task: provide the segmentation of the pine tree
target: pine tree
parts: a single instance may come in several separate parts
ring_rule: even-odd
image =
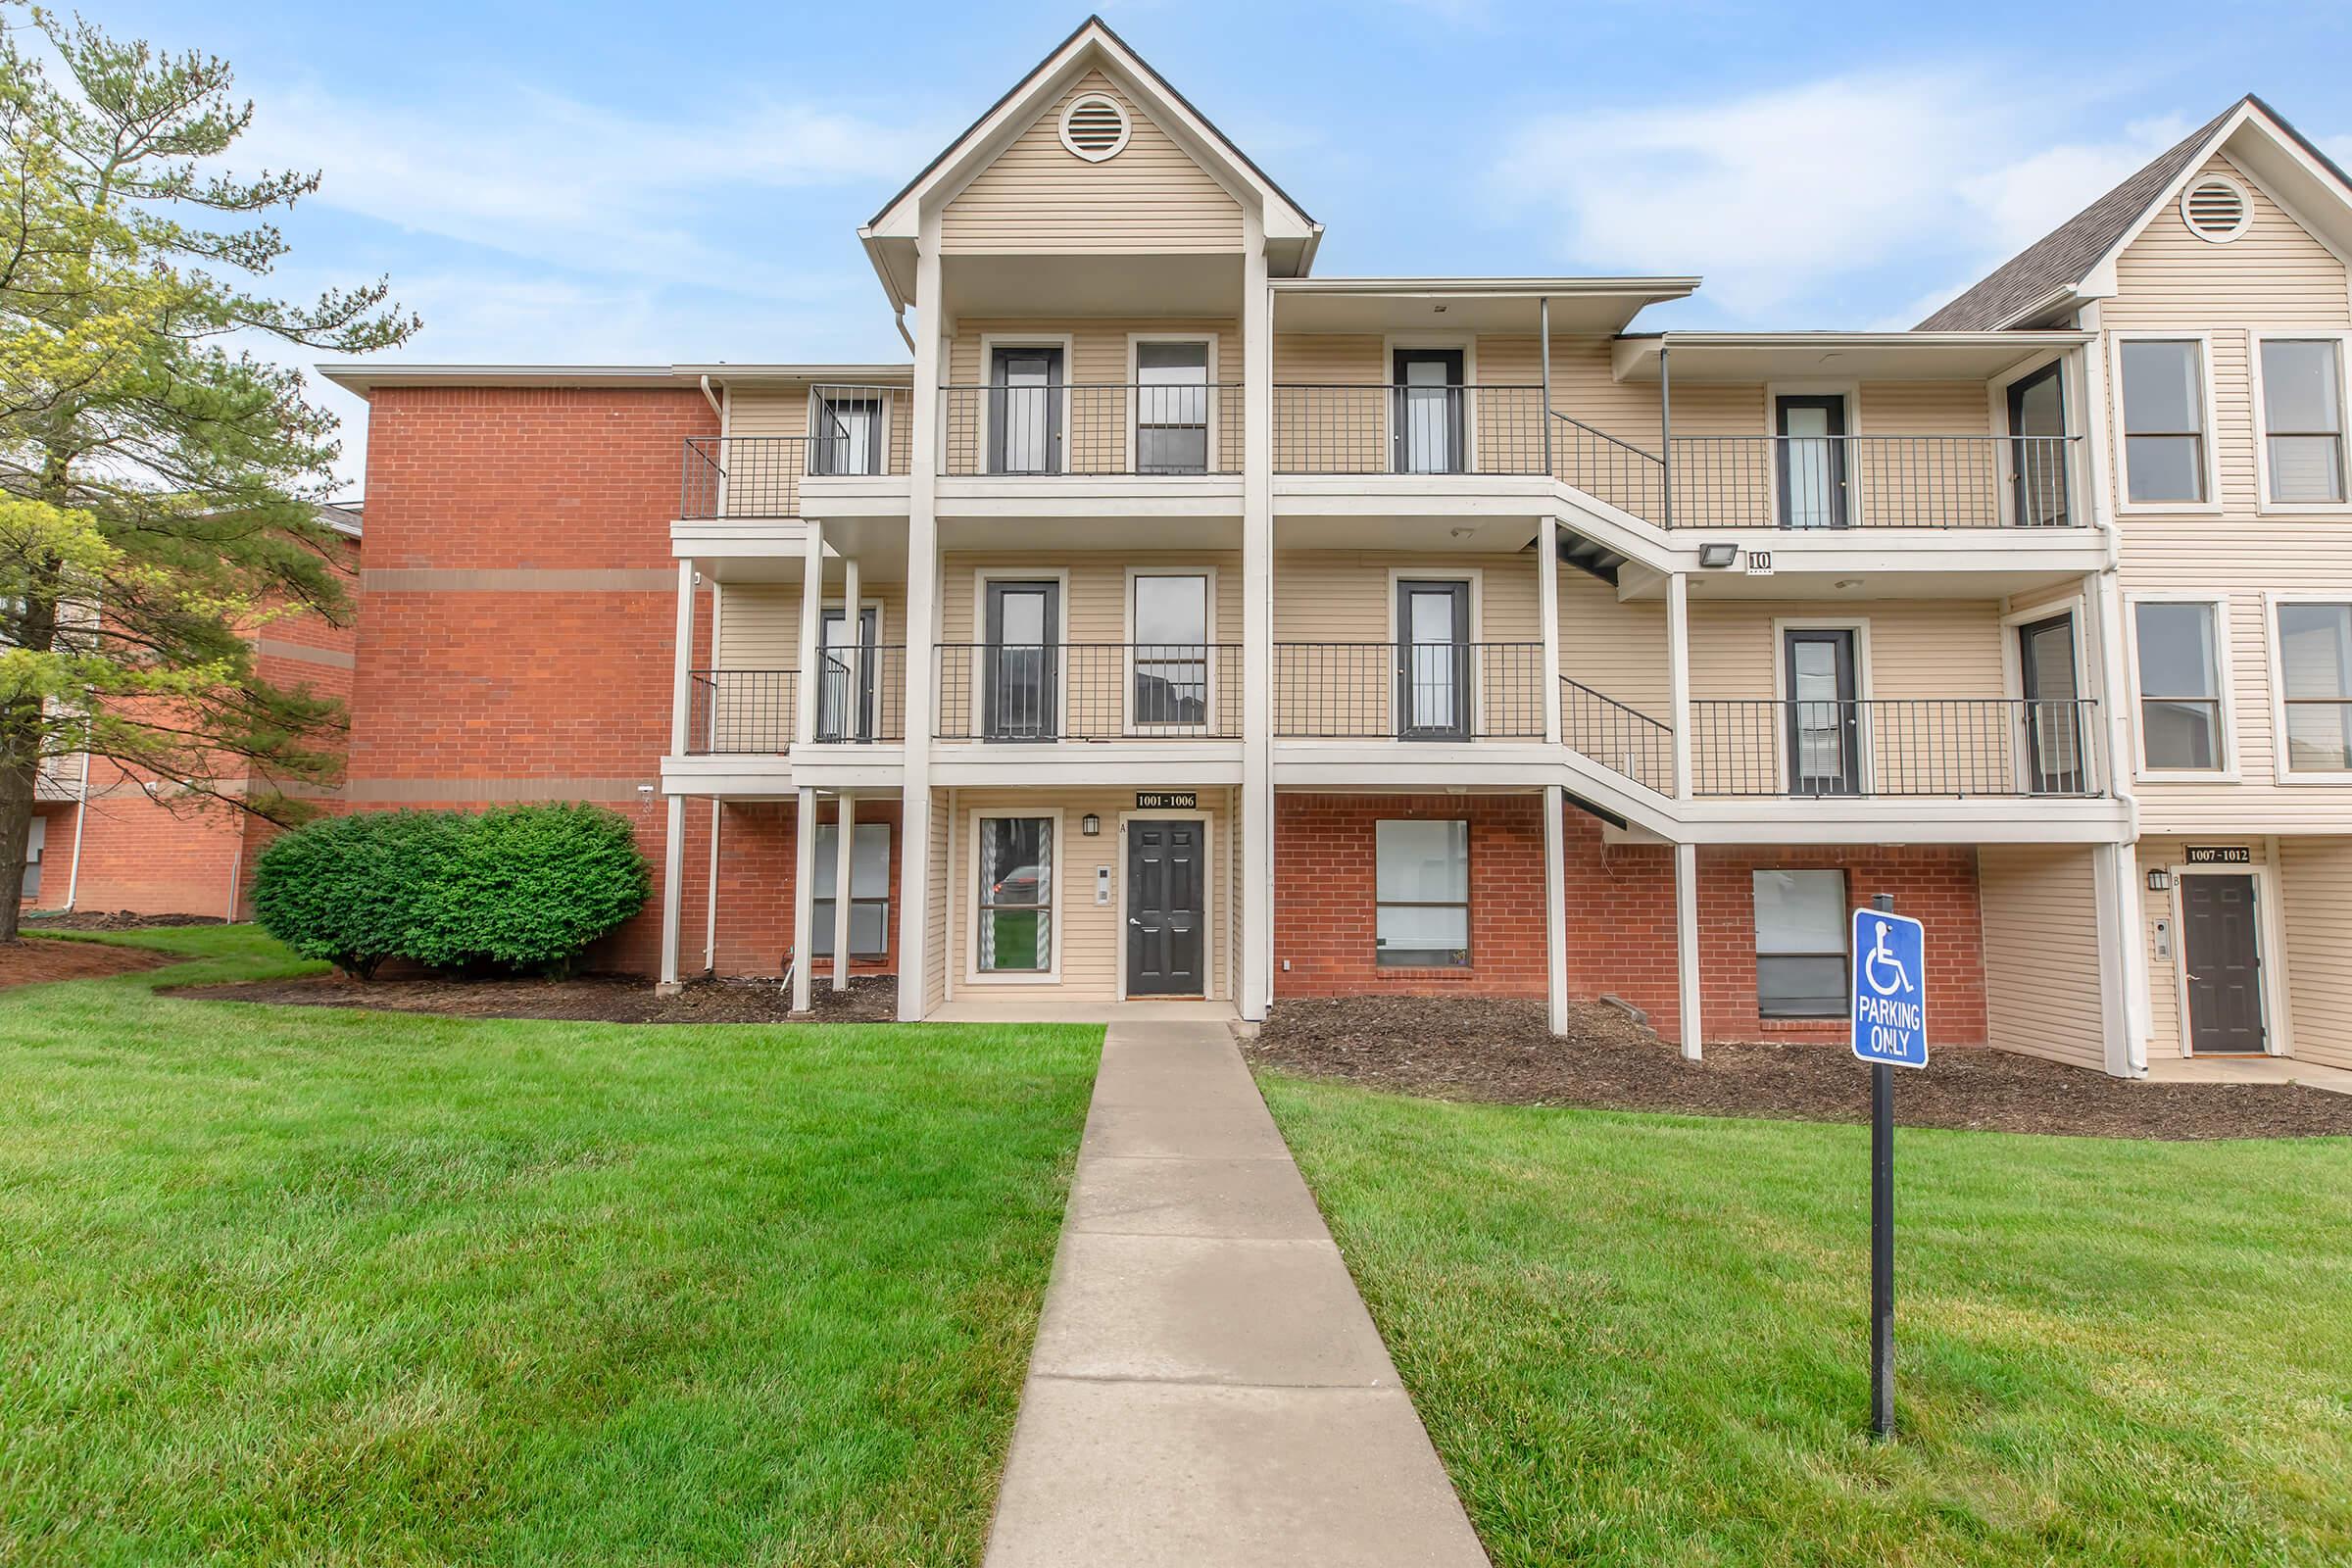
[[[384,279],[296,305],[270,296],[265,282],[289,246],[269,218],[318,188],[318,173],[230,174],[220,162],[251,122],[252,104],[232,101],[229,65],[198,51],[173,55],[8,0],[0,8],[0,941],[15,939],[32,808],[42,767],[82,750],[159,781],[159,799],[287,818],[302,811],[285,787],[332,779],[342,719],[339,705],[258,677],[250,641],[270,618],[313,612],[341,623],[351,611],[337,568],[338,538],[318,514],[338,451],[334,416],[306,402],[300,369],[258,356],[251,345],[269,341],[350,356],[400,344],[420,324],[391,303]]]

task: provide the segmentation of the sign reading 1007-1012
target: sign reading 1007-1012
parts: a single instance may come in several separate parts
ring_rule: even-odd
[[[1928,1061],[1925,1014],[1924,928],[1917,919],[1878,909],[1860,908],[1852,912],[1852,948],[1851,1044],[1854,1056],[1869,1062],[1924,1067]]]

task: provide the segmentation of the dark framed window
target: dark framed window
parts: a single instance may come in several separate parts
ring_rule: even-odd
[[[1839,869],[1758,869],[1752,872],[1759,1014],[1768,1018],[1843,1018],[1849,991],[1846,922],[1848,913],[1845,873]]]
[[[2134,611],[2142,755],[2146,767],[2153,770],[2213,771],[2223,767],[2220,669],[2216,605],[2205,602],[2141,601]]]
[[[2123,397],[2128,499],[2134,504],[2200,503],[2207,501],[2202,349],[2197,340],[2126,340],[2118,346]]]
[[[887,823],[856,823],[853,830],[851,878],[850,954],[853,958],[887,957],[890,906],[891,826]],[[831,957],[834,950],[838,825],[824,822],[816,827],[812,879],[813,926],[808,947],[812,957]]]
[[[1469,871],[1468,825],[1465,820],[1392,819],[1376,822],[1376,923],[1375,959],[1377,966],[1464,967],[1470,963]]]
[[[809,471],[820,475],[871,475],[883,472],[883,403],[880,396],[822,393],[815,396],[812,414],[813,428]]]

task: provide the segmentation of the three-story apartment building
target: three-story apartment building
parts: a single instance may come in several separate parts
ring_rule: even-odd
[[[1912,332],[1646,332],[1638,318],[1697,288],[1696,277],[1323,278],[1313,272],[1321,226],[1101,22],[1090,20],[858,230],[912,357],[894,366],[332,367],[370,401],[369,545],[348,797],[357,805],[588,797],[634,810],[661,874],[660,914],[623,933],[606,958],[682,976],[791,971],[798,1003],[858,971],[896,974],[901,1017],[1186,997],[1258,1018],[1275,998],[1389,991],[1542,998],[1616,997],[1682,1045],[1841,1030],[1846,911],[1881,893],[1929,921],[1937,1040],[1997,1045],[2135,1075],[2151,1054],[2286,1053],[2352,1066],[2352,989],[2329,958],[2352,923],[2352,546],[2342,416],[2352,198],[2340,172],[2248,99]]]

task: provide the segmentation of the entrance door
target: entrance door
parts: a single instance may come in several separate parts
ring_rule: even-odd
[[[1470,679],[1469,586],[1465,581],[1399,581],[1398,586],[1397,625],[1399,637],[1396,704],[1400,739],[1461,739],[1469,736],[1472,695]]]
[[[1395,405],[1393,412],[1394,471],[1404,473],[1448,473],[1465,471],[1464,354],[1462,350],[1399,350],[1394,352]]]
[[[987,641],[982,661],[985,734],[989,740],[1046,741],[1057,736],[1059,582],[990,581],[987,586]]]
[[[1845,412],[1842,396],[1788,396],[1777,398],[1778,496],[1782,528],[1843,528],[1848,526]]]
[[[2018,649],[2028,753],[2028,788],[2031,793],[2072,795],[2083,792],[2083,740],[2073,614],[2069,612],[2019,626]]]
[[[2190,1052],[2194,1054],[2261,1054],[2265,1050],[2255,878],[2251,875],[2199,873],[2180,877]]]
[[[1196,820],[1138,819],[1128,822],[1128,900],[1127,991],[1130,996],[1204,996],[1204,925],[1203,824]]]
[[[1788,767],[1789,792],[1796,795],[1849,795],[1860,793],[1859,739],[1859,706],[1856,689],[1855,633],[1848,629],[1788,630],[1785,653],[1788,705]]]
[[[2007,399],[2012,450],[2013,509],[2017,526],[2065,526],[2070,522],[2066,429],[2062,371],[2055,363],[2009,385]]]
[[[858,637],[854,645],[848,637],[845,612],[837,608],[823,610],[820,622],[819,710],[816,736],[819,741],[872,740],[879,611],[869,606],[860,611]]]
[[[990,394],[990,472],[1005,474],[1036,474],[1061,471],[1062,349],[1058,348],[998,348],[993,351]]]

